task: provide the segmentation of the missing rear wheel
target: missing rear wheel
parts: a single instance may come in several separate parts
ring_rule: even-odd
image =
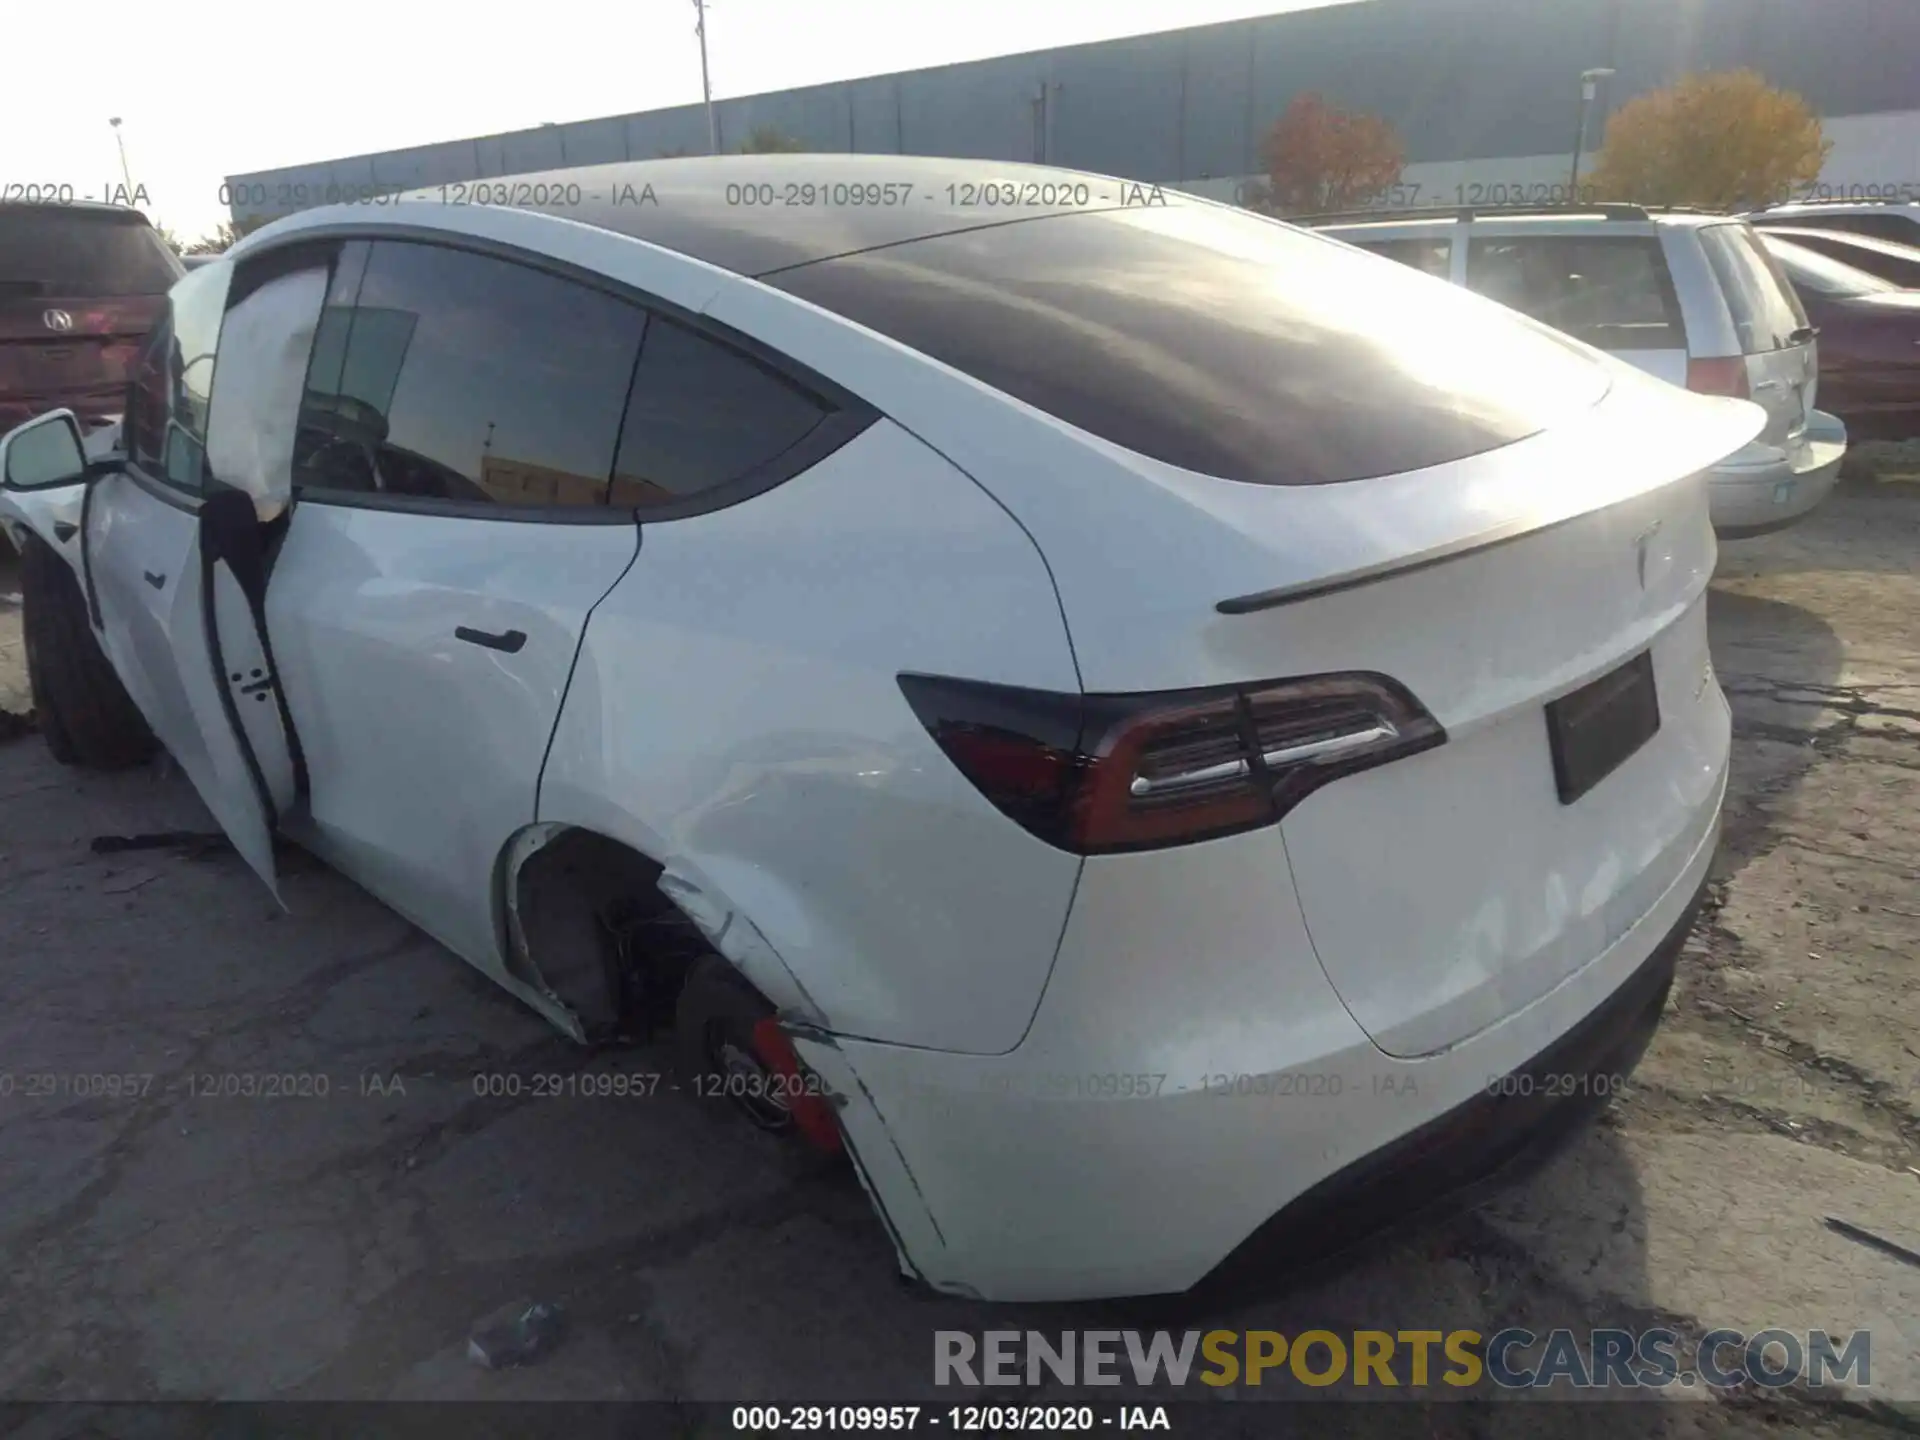
[[[706,955],[694,964],[682,989],[676,1009],[676,1049],[682,1087],[705,1107],[729,1107],[763,1132],[785,1136],[797,1129],[788,1096],[791,1081],[768,1065],[755,1040],[755,1028],[774,1014],[773,1007],[719,956]]]

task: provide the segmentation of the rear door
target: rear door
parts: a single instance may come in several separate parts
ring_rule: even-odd
[[[134,356],[162,310],[167,290],[184,271],[152,228],[137,210],[0,204],[0,431],[53,408],[75,408],[84,427],[115,412],[114,402],[130,373]]]
[[[1768,420],[1762,442],[1788,450],[1802,443],[1815,404],[1818,374],[1817,351],[1812,326],[1793,286],[1753,229],[1743,222],[1701,227],[1696,233],[1728,309],[1746,366],[1751,398],[1767,412]]]
[[[1611,233],[1590,222],[1578,232],[1556,231],[1545,221],[1540,229],[1494,236],[1469,227],[1464,283],[1471,289],[1556,328],[1672,384],[1686,385],[1688,356],[1685,326],[1660,240],[1654,232]]]

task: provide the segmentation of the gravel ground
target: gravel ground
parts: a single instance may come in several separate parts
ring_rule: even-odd
[[[105,777],[60,770],[31,736],[0,744],[0,1069],[13,1078],[0,1103],[0,1398],[932,1400],[932,1331],[1100,1325],[1089,1313],[920,1299],[896,1283],[891,1251],[855,1184],[675,1100],[484,1098],[476,1074],[661,1069],[658,1053],[581,1053],[351,884],[311,862],[286,875],[284,914],[231,855],[90,854],[92,835],[208,826],[185,783],[152,770]],[[1842,1401],[1690,1393],[1618,1407],[1432,1405],[1419,1419],[1423,1435],[1878,1435],[1920,1429],[1920,1271],[1826,1229],[1831,1214],[1920,1249],[1920,489],[1920,485],[1843,490],[1800,528],[1724,548],[1710,612],[1715,656],[1735,709],[1737,744],[1725,855],[1664,1024],[1631,1090],[1554,1164],[1493,1203],[1270,1299],[1209,1316],[1142,1303],[1108,1324],[1280,1329],[1578,1327],[1872,1329],[1873,1386]],[[464,1356],[473,1319],[521,1296],[559,1301],[573,1318],[568,1339],[540,1366],[488,1374]],[[1357,1433],[1365,1406],[1261,1407],[1220,1406],[1222,1434]],[[204,1098],[195,1077],[237,1072],[326,1077],[327,1098]],[[26,709],[12,571],[0,565],[0,709]],[[68,1076],[151,1075],[139,1097],[79,1096]],[[1183,1398],[1258,1400],[1248,1389]],[[1029,1399],[1085,1400],[1057,1387]]]

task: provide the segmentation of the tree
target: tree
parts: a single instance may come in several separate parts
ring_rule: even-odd
[[[1267,185],[1258,208],[1293,214],[1354,208],[1378,196],[1399,180],[1405,165],[1404,148],[1389,122],[1376,114],[1338,109],[1317,92],[1298,94],[1268,132],[1261,146],[1261,159],[1267,173]]]
[[[182,245],[176,233],[168,226],[154,223],[152,228],[165,245],[176,254],[184,253]]]
[[[1820,119],[1798,94],[1773,87],[1755,70],[1689,74],[1669,88],[1640,96],[1620,108],[1608,125],[1601,154],[1589,180],[1599,197],[1656,205],[1696,206],[1721,212],[1781,200],[1818,179],[1833,143],[1824,138]]]
[[[223,222],[212,234],[204,236],[185,247],[181,253],[189,255],[222,254],[240,239],[267,223],[269,217],[255,216],[243,220]]]
[[[784,153],[804,153],[810,148],[802,141],[787,135],[773,125],[754,126],[748,136],[736,149],[736,153],[749,154]]]

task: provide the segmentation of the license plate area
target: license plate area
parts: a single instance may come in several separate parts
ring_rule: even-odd
[[[1659,731],[1660,719],[1651,652],[1642,652],[1614,670],[1544,707],[1557,792],[1562,804],[1572,804],[1586,794],[1647,743]]]

